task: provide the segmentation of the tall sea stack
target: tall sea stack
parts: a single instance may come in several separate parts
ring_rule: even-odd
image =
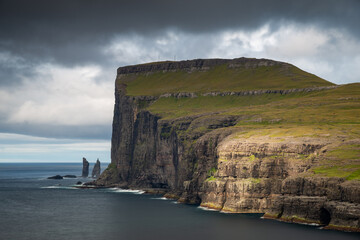
[[[94,166],[92,173],[92,178],[98,178],[100,175],[101,170],[100,163],[99,159],[98,158]]]
[[[89,171],[89,162],[85,159],[87,158],[83,158],[83,166],[82,173],[82,177],[88,177]]]

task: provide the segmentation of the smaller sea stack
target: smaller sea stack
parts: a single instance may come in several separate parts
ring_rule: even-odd
[[[101,170],[100,163],[99,159],[98,158],[94,166],[92,173],[92,178],[98,178],[100,175]]]

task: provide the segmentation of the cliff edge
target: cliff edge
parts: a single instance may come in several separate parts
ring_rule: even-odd
[[[119,68],[117,72],[111,155],[111,163],[95,183],[99,186],[113,186],[144,189],[150,192],[163,193],[181,202],[197,204],[227,212],[246,213],[264,213],[264,217],[292,222],[315,223],[333,229],[360,231],[360,130],[359,126],[360,104],[360,84],[337,86],[314,75],[303,71],[290,64],[264,59],[239,58],[230,60],[222,59],[200,59],[187,61],[151,63]]]

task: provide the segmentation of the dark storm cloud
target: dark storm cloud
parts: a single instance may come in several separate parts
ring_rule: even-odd
[[[118,1],[70,0],[66,1],[32,0],[13,0],[5,1],[1,0],[0,5],[0,50],[6,50],[16,55],[23,56],[28,59],[39,58],[56,61],[66,65],[81,64],[88,62],[106,61],[106,57],[100,52],[99,47],[108,43],[109,39],[118,34],[136,33],[150,37],[158,32],[171,28],[175,28],[182,31],[196,33],[217,31],[225,29],[254,29],[271,21],[273,28],[283,21],[293,21],[297,23],[314,23],[326,28],[333,27],[346,29],[359,38],[360,30],[357,25],[360,20],[360,1],[354,0],[339,1],[335,0],[270,1],[266,0],[256,0],[242,1],[230,0],[214,1],[204,0],[196,1],[192,0],[172,1],[159,0],[149,1],[132,0],[128,1]]]
[[[16,86],[16,83],[20,82],[22,78],[22,76],[25,76],[30,77],[35,76],[34,69],[34,68],[38,62],[39,61],[26,61],[25,59],[17,57],[13,58],[7,54],[5,53],[1,53],[0,51],[0,87],[12,86]]]
[[[0,132],[59,138],[86,138],[109,139],[111,134],[110,122],[113,99],[112,89],[117,67],[124,65],[150,61],[176,59],[188,59],[204,57],[267,57],[285,61],[294,61],[304,55],[307,65],[313,65],[317,61],[324,64],[324,71],[333,65],[338,69],[342,68],[338,79],[344,78],[343,72],[358,77],[356,56],[360,56],[358,44],[360,37],[360,0],[274,0],[249,0],[245,1],[233,0],[183,0],[179,1],[163,0],[96,1],[90,0],[0,0],[0,102]],[[256,50],[256,37],[247,39],[235,37],[229,40],[229,44],[224,47],[224,32],[235,33],[241,31],[247,37],[265,26],[270,29],[263,34],[280,40],[277,46],[263,46]],[[297,25],[288,35],[276,34],[283,26]],[[332,35],[318,32],[339,29]],[[73,108],[65,104],[73,98]],[[79,116],[80,120],[68,123]],[[264,37],[257,41],[264,43]],[[92,100],[93,104],[83,104]],[[90,118],[98,121],[89,122]],[[96,112],[96,117],[90,116]]]

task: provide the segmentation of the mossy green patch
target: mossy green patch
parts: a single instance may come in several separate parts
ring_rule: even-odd
[[[216,177],[212,176],[209,177],[204,181],[208,181],[206,182],[211,181],[215,181],[218,179]]]
[[[208,172],[208,176],[213,176],[216,172],[217,171],[215,167],[212,167]]]
[[[108,169],[116,169],[117,168],[116,165],[117,164],[111,163],[108,165]]]
[[[139,110],[142,109],[143,109],[149,106],[149,105],[148,101],[144,100],[137,100],[137,105]]]
[[[257,184],[261,182],[261,179],[259,178],[249,178],[250,182],[253,184]]]
[[[255,155],[250,155],[249,157],[249,161],[252,162],[256,160],[256,159]]]

